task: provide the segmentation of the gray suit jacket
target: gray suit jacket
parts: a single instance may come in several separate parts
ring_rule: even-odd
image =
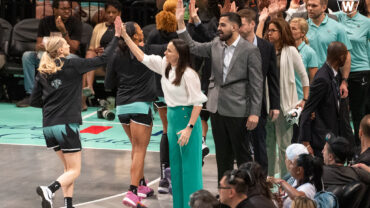
[[[217,36],[212,42],[204,43],[200,43],[193,41],[187,31],[177,35],[189,45],[191,53],[198,56],[211,58],[212,62],[212,70],[208,92],[207,110],[213,113],[218,112],[220,115],[232,117],[247,117],[250,115],[255,115],[259,116],[261,112],[263,85],[261,56],[258,48],[241,38],[235,49],[233,56],[231,60],[225,82],[223,82],[223,53],[224,49],[223,42]]]

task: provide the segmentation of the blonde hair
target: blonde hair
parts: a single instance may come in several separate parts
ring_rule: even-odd
[[[312,200],[306,197],[300,196],[301,197],[296,197],[292,203],[292,204],[291,208],[315,208],[317,207],[315,202]]]
[[[302,32],[304,35],[303,39],[307,45],[308,43],[309,45],[309,41],[307,37],[306,36],[306,35],[308,31],[308,25],[307,21],[303,18],[299,17],[294,17],[296,18],[291,19],[290,23],[294,23],[298,24],[299,28]]]
[[[55,37],[50,37],[47,42],[45,48],[46,50],[41,59],[40,62],[38,70],[41,74],[53,74],[60,70],[63,66],[63,62],[60,59],[58,55],[58,49],[63,47],[63,45],[68,43],[63,39],[65,38],[53,36]]]

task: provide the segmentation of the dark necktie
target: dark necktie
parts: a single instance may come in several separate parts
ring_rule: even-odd
[[[336,88],[336,92],[335,92],[337,96],[338,100],[340,100],[340,77],[339,72],[334,78],[333,80],[335,84]]]

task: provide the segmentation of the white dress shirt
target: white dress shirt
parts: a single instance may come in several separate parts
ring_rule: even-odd
[[[177,86],[172,83],[176,77],[175,67],[171,67],[169,72],[168,79],[165,76],[165,71],[168,64],[166,57],[162,57],[157,55],[144,55],[143,64],[153,71],[161,75],[162,75],[161,82],[162,87],[164,94],[164,98],[166,103],[168,107],[185,106],[202,106],[202,102],[203,103],[207,101],[207,97],[202,93],[201,89],[200,80],[198,74],[191,68],[187,67],[183,75],[179,86]]]
[[[239,34],[237,38],[229,47],[225,42],[221,43],[225,46],[223,56],[223,81],[224,83],[228,72],[230,63],[234,53],[236,47],[240,39],[240,35]]]

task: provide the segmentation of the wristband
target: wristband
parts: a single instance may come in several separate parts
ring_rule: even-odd
[[[69,33],[67,32],[63,33],[62,34],[63,37],[67,35]]]
[[[307,102],[307,99],[303,98],[303,101]]]
[[[187,126],[188,128],[189,126],[192,130],[194,126],[193,125],[189,123]]]

